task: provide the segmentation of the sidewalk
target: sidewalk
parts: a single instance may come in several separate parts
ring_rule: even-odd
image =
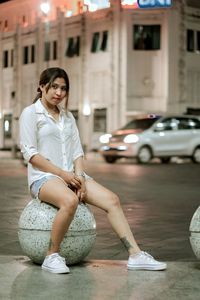
[[[200,265],[195,258],[189,261],[168,262],[168,270],[158,272],[144,271],[127,271],[125,260],[113,259],[112,248],[106,248],[110,253],[111,260],[94,260],[90,255],[82,265],[71,266],[71,273],[67,275],[61,275],[51,274],[45,271],[41,271],[40,267],[32,263],[28,258],[24,256],[20,248],[17,237],[17,227],[19,216],[24,207],[28,202],[28,195],[26,179],[26,170],[20,161],[11,159],[9,153],[5,152],[0,152],[0,245],[0,299],[5,300],[9,299],[22,300],[44,299],[55,300],[69,299],[72,300],[107,300],[111,299],[124,300],[128,299],[133,300],[196,300],[200,299]],[[93,155],[89,155],[87,159],[92,159]],[[107,235],[103,239],[107,244]],[[93,250],[93,257],[95,257],[95,250]],[[101,159],[97,162],[101,164]]]

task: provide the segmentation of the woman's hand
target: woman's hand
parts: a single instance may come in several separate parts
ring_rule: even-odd
[[[82,184],[81,179],[72,172],[61,171],[60,177],[65,181],[72,190],[79,190],[81,188]]]
[[[79,201],[84,202],[84,200],[86,196],[86,189],[85,180],[82,176],[78,176],[76,177],[80,177],[79,178],[81,182],[81,186],[79,189],[78,188],[76,193],[79,199]]]

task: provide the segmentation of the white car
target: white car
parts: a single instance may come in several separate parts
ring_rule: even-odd
[[[100,152],[108,163],[113,163],[118,159],[124,157],[128,158],[132,157],[136,158],[139,163],[146,163],[150,162],[152,158],[157,157],[164,163],[168,163],[171,157],[190,157],[194,163],[200,163],[200,117],[196,116],[188,115],[168,116],[160,118],[151,115],[144,118],[134,119],[125,126],[109,135],[109,134],[101,136],[100,140],[102,144]]]

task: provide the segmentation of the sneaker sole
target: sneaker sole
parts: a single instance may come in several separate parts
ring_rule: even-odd
[[[127,265],[127,269],[130,270],[143,270],[158,271],[164,270],[168,267],[166,266],[147,266],[143,265],[142,267],[142,265],[138,266],[131,266]]]
[[[70,273],[70,271],[65,269],[53,269],[43,266],[42,265],[42,269],[49,272],[57,274],[65,274]]]

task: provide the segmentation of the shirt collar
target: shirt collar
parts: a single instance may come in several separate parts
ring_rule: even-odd
[[[46,113],[46,109],[45,108],[42,104],[40,100],[42,99],[39,99],[34,103],[35,107],[36,113]],[[65,113],[65,109],[59,104],[58,106],[57,104],[58,110],[59,108],[60,113]]]

